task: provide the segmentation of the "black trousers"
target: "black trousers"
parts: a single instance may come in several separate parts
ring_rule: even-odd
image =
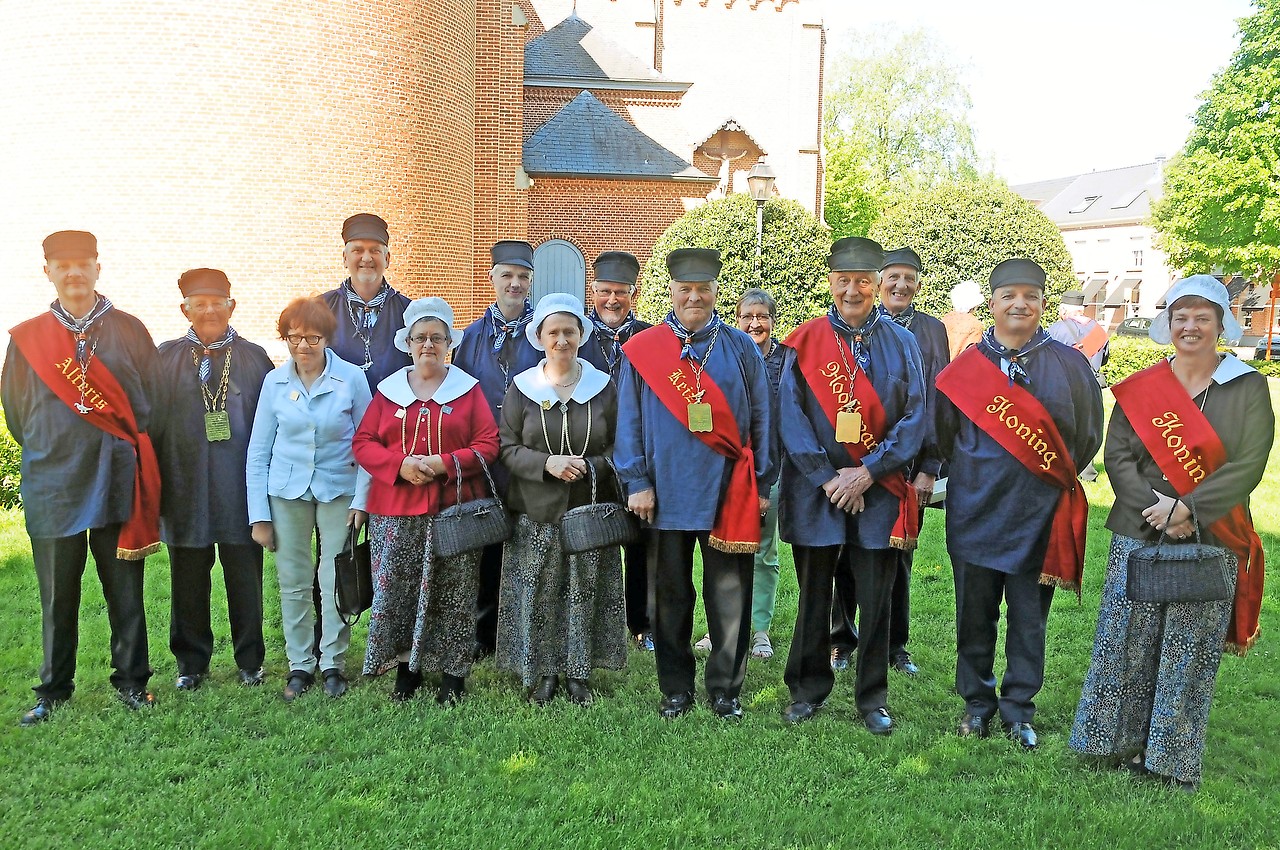
[[[499,593],[501,582],[503,544],[498,544],[484,548],[480,557],[477,597],[477,621],[476,640],[490,654],[495,651],[497,639]]]
[[[728,554],[710,547],[708,532],[676,531],[655,531],[653,538],[656,562],[654,577],[655,599],[653,622],[656,664],[660,689],[666,695],[694,691],[696,662],[691,644],[696,593],[692,582],[694,544],[700,545],[703,565],[703,602],[713,648],[705,664],[705,686],[708,697],[739,698],[745,677],[749,641],[754,559],[753,554]]]
[[[205,548],[168,546],[171,568],[171,600],[170,649],[176,660],[180,675],[194,675],[208,672],[214,646],[210,609],[211,589],[211,573],[215,560],[215,546]],[[226,594],[234,658],[239,669],[255,671],[262,666],[265,656],[263,629],[263,550],[255,544],[217,544],[217,558],[221,563]]]
[[[43,660],[40,672],[41,684],[33,689],[39,696],[54,700],[68,699],[74,691],[82,578],[86,567],[88,551],[92,550],[106,605],[111,635],[110,653],[113,670],[110,680],[114,688],[144,689],[151,675],[143,598],[143,560],[127,561],[115,557],[121,525],[115,524],[60,538],[33,538],[31,542],[42,607]]]
[[[914,555],[914,550],[892,550],[898,555],[891,597],[889,619],[889,636],[890,658],[904,651],[909,640],[910,610],[910,581]],[[831,611],[831,645],[853,647],[858,646],[858,631],[855,623],[856,603],[856,590],[854,577],[848,570],[838,569],[835,578],[835,589]]]
[[[624,548],[625,565],[624,580],[624,589],[627,624],[629,635],[639,635],[650,631],[653,606],[652,588],[653,584],[650,579],[652,566],[649,555],[651,547],[650,540],[652,533],[646,529],[638,542],[629,545]]]
[[[831,633],[830,628],[834,579],[842,571],[848,573],[854,585],[854,600],[860,613],[855,692],[855,704],[862,715],[886,706],[888,687],[888,618],[890,597],[896,571],[897,549],[864,549],[854,546],[810,547],[795,545],[793,552],[800,592],[795,630],[784,676],[794,702],[824,703],[833,688],[834,676],[830,666]]]
[[[1053,595],[1053,586],[1039,584],[1039,569],[1010,574],[953,560],[957,613],[957,657],[956,690],[965,701],[967,714],[991,718],[998,711],[1005,723],[1032,722],[1035,710],[1034,698],[1043,685],[1047,621]],[[993,668],[1001,599],[1006,603],[1005,671],[998,700]]]

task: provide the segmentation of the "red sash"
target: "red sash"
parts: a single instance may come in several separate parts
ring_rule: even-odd
[[[728,400],[705,370],[701,375],[702,402],[711,406],[713,431],[692,433],[710,449],[732,462],[727,494],[719,508],[709,541],[712,547],[728,553],[754,553],[759,550],[761,531],[758,485],[755,478],[754,455],[749,442],[745,445],[741,441],[737,424]],[[679,359],[682,345],[668,325],[660,324],[633,336],[622,348],[631,363],[657,398],[679,423],[688,424],[687,407],[694,399],[697,385],[688,361]]]
[[[1040,583],[1074,590],[1079,598],[1084,565],[1089,501],[1078,481],[1075,464],[1052,418],[1042,404],[1022,386],[1010,383],[1008,376],[974,347],[963,352],[939,374],[936,386],[969,419],[1021,463],[1038,479],[1063,491],[1054,512],[1048,547],[1040,577]]]
[[[886,412],[871,381],[859,367],[846,342],[836,334],[828,318],[823,316],[805,322],[788,336],[786,344],[796,350],[797,362],[809,388],[834,430],[837,414],[851,398],[843,363],[849,363],[854,372],[853,408],[862,415],[863,427],[860,443],[840,443],[848,452],[854,466],[861,466],[863,458],[877,447],[887,433]],[[915,489],[910,485],[902,471],[894,471],[875,481],[899,500],[899,514],[890,536],[890,547],[906,550],[916,549],[920,525],[920,511]]]
[[[11,337],[37,376],[58,398],[90,424],[132,445],[136,453],[135,475],[132,514],[121,530],[116,557],[127,560],[140,560],[159,550],[160,477],[157,458],[148,434],[139,431],[127,394],[101,360],[95,360],[88,376],[82,375],[76,362],[75,345],[71,335],[50,311],[12,328]],[[85,411],[81,413],[82,389]]]
[[[1178,495],[1183,498],[1193,494],[1196,485],[1227,462],[1226,450],[1211,424],[1178,381],[1166,359],[1134,374],[1112,388],[1117,403],[1121,406],[1140,440]],[[1226,639],[1227,650],[1241,656],[1257,639],[1264,578],[1264,555],[1261,541],[1243,504],[1238,504],[1227,514],[1209,525],[1209,530],[1237,556],[1239,565],[1233,615]]]
[[[1099,324],[1095,322],[1092,328],[1075,346],[1084,353],[1087,358],[1092,358],[1107,342],[1109,337],[1107,333]]]

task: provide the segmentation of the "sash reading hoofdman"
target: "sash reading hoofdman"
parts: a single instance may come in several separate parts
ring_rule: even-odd
[[[11,337],[38,377],[54,394],[86,422],[132,445],[136,454],[133,507],[130,517],[122,526],[116,556],[125,560],[140,560],[160,549],[159,526],[160,482],[158,461],[149,436],[139,430],[127,394],[102,361],[95,360],[89,376],[82,374],[77,363],[75,345],[71,335],[50,311],[12,328]]]
[[[887,414],[871,381],[858,365],[844,340],[840,338],[825,315],[805,322],[788,336],[786,344],[795,350],[797,363],[811,391],[834,430],[839,412],[852,401],[852,409],[861,414],[863,425],[857,442],[841,442],[853,466],[861,466],[863,458],[876,448],[887,434]],[[916,549],[920,524],[920,512],[917,495],[902,471],[894,471],[875,481],[899,500],[900,509],[889,539],[891,548],[906,550]],[[848,376],[843,363],[850,363],[855,374]],[[843,465],[838,458],[830,458],[837,465]],[[853,387],[846,386],[852,376]]]
[[[1053,516],[1048,547],[1039,583],[1072,590],[1080,597],[1085,554],[1088,508],[1087,498],[1077,479],[1076,466],[1053,419],[1038,399],[1018,383],[1010,384],[1008,376],[974,346],[967,349],[939,374],[936,384],[937,390],[947,396],[965,416],[1022,464],[1038,479],[1062,490]]]
[[[1167,360],[1162,361],[1132,375],[1112,388],[1115,397],[1142,443],[1180,498],[1192,495],[1197,485],[1227,461],[1226,450],[1212,425],[1179,382]],[[1243,504],[1237,504],[1229,513],[1208,525],[1209,530],[1238,557],[1238,573],[1232,618],[1226,638],[1226,650],[1242,656],[1257,639],[1264,577],[1264,555],[1261,541]]]
[[[702,403],[710,405],[712,425],[711,431],[692,431],[708,448],[731,461],[730,479],[726,495],[718,508],[715,523],[709,537],[709,544],[717,550],[736,554],[757,552],[760,546],[761,524],[758,487],[755,476],[755,459],[749,440],[744,445],[729,402],[707,370],[701,374]],[[668,325],[660,324],[633,336],[623,347],[629,361],[658,399],[677,421],[688,426],[688,408],[695,399],[697,385],[688,361],[680,360],[682,345]]]

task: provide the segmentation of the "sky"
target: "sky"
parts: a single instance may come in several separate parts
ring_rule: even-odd
[[[869,25],[927,29],[959,70],[974,103],[970,117],[979,149],[1006,180],[1016,184],[1150,162],[1179,152],[1191,127],[1191,116],[1214,73],[1227,64],[1237,44],[1236,20],[1251,13],[1250,0],[1076,0],[1068,4],[1035,0],[894,0],[885,4],[858,0],[825,0],[829,57],[839,53],[843,35]]]

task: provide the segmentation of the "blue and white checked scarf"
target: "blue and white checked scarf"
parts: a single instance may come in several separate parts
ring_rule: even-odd
[[[994,327],[988,327],[979,344],[1009,363],[1009,385],[1012,386],[1015,380],[1026,386],[1030,386],[1032,380],[1022,365],[1028,361],[1030,354],[1052,339],[1043,328],[1038,328],[1030,340],[1019,349],[1015,351],[1008,348],[997,341],[994,334]]]
[[[851,327],[842,317],[834,303],[829,310],[828,316],[835,330],[851,340],[851,348],[853,355],[859,366],[864,373],[870,374],[870,357],[869,346],[871,342],[874,330],[880,321],[881,315],[880,310],[871,310],[868,317],[860,328]]]
[[[88,346],[88,332],[94,323],[113,308],[112,302],[103,295],[95,293],[95,305],[86,316],[79,320],[74,319],[56,299],[50,306],[52,312],[63,326],[76,336],[76,358],[82,372],[87,370],[88,361],[92,353]]]
[[[877,305],[878,312],[900,326],[909,330],[912,322],[916,313],[914,306],[910,304],[900,313],[896,315],[889,312],[882,303]]]
[[[374,297],[366,301],[356,294],[349,277],[343,282],[342,289],[346,292],[349,315],[357,331],[371,329],[375,326],[382,306],[392,290],[385,278]]]
[[[503,316],[496,303],[492,304],[488,309],[488,315],[493,323],[495,336],[492,346],[493,353],[500,352],[509,337],[514,337],[533,316],[533,307],[530,300],[526,298],[521,316],[514,320],[509,321]]]
[[[622,339],[628,335],[635,320],[634,313],[629,312],[626,318],[618,328],[613,328],[606,324],[599,316],[593,308],[588,317],[593,323],[598,341],[611,373],[620,357],[620,350]]]
[[[713,336],[723,323],[717,311],[713,311],[711,318],[704,327],[695,332],[691,332],[681,324],[675,316],[674,311],[670,311],[663,321],[675,334],[682,344],[680,359],[691,359],[697,362],[701,362],[694,352],[692,344],[704,341]]]
[[[208,383],[212,373],[211,352],[218,350],[230,345],[238,335],[234,328],[228,326],[227,330],[222,338],[210,344],[206,345],[201,341],[193,328],[188,329],[185,339],[193,345],[195,350],[201,350],[202,356],[199,365],[199,375],[201,383]]]

